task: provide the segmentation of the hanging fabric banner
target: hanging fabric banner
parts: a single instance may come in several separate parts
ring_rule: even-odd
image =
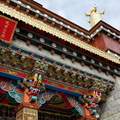
[[[0,15],[0,40],[1,40],[5,42],[10,43],[12,39],[14,33],[17,23],[17,21],[11,19],[4,16]]]

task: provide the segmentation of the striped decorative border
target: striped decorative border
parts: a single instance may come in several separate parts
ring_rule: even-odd
[[[86,50],[88,50],[88,51],[100,56],[116,63],[120,64],[120,60],[117,58],[96,48],[82,41],[81,41],[70,35],[50,26],[49,26],[43,22],[39,20],[33,18],[17,11],[14,9],[4,5],[5,4],[0,4],[0,10],[1,12],[11,16],[12,17],[13,17],[24,22],[33,26],[34,27],[39,28],[39,29],[47,32],[60,38],[65,40],[66,41],[75,45]]]

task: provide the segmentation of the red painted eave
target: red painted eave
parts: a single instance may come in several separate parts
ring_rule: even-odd
[[[95,26],[90,29],[89,34],[90,35],[101,26],[106,27],[104,28],[108,29],[113,32],[117,34],[118,35],[120,35],[120,31],[115,28],[112,26],[101,20],[101,21],[98,22]]]

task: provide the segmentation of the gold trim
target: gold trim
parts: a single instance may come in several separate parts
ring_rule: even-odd
[[[15,107],[17,106],[6,104],[0,103],[0,106],[5,105],[3,106],[11,107]]]
[[[79,39],[72,37],[74,36],[68,35],[68,34],[57,29],[50,26],[49,26],[43,22],[39,20],[33,18],[17,11],[14,9],[4,5],[5,4],[0,4],[0,11],[3,13],[10,15],[10,16],[15,18],[19,20],[21,20],[26,23],[32,25],[34,27],[39,28],[39,29],[47,32],[67,41],[75,45],[91,52],[102,57],[114,62],[120,64],[120,60],[117,58],[96,48],[84,42],[79,40]]]

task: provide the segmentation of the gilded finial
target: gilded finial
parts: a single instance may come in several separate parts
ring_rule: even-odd
[[[85,14],[85,15],[90,17],[89,23],[91,24],[91,28],[92,27],[96,24],[101,20],[104,20],[102,18],[102,14],[106,13],[104,12],[106,11],[99,12],[97,11],[97,7],[93,7],[93,8],[90,12],[90,14]]]

